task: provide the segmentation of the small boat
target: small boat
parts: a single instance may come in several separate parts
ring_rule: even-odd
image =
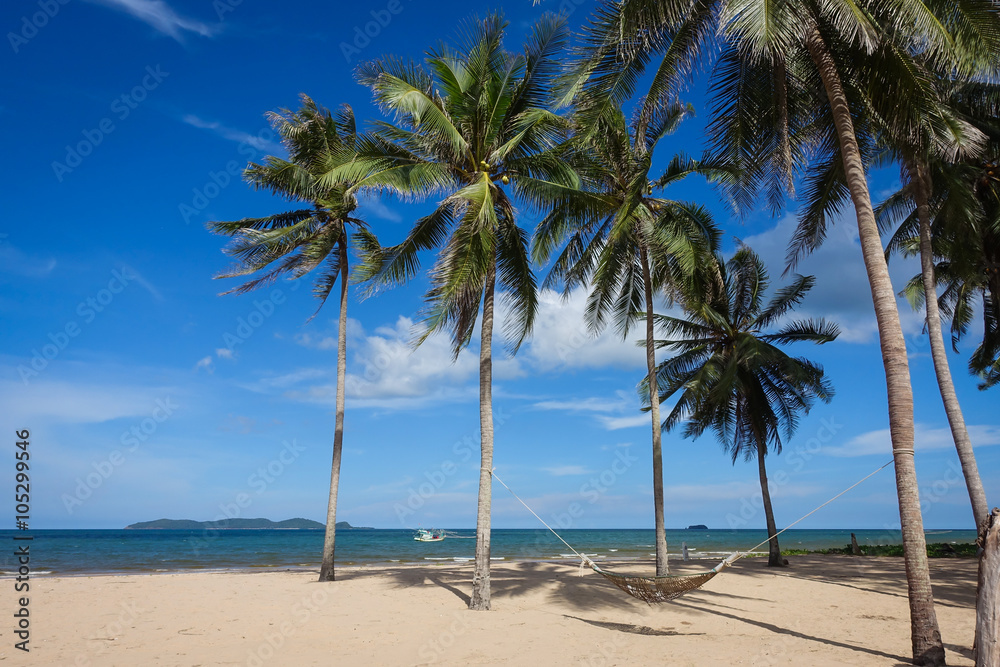
[[[442,541],[446,538],[443,530],[435,530],[417,529],[417,530],[414,536],[414,540],[424,542],[433,542]]]

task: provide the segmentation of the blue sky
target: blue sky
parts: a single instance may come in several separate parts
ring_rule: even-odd
[[[225,512],[244,517],[325,519],[333,422],[336,316],[333,303],[307,324],[316,306],[307,284],[279,283],[274,289],[245,296],[217,296],[232,284],[211,279],[229,263],[204,223],[282,211],[286,203],[246,188],[237,175],[246,162],[280,150],[263,116],[267,110],[295,106],[302,91],[328,107],[351,103],[360,119],[378,118],[368,93],[351,78],[357,62],[387,53],[418,56],[438,39],[452,37],[461,18],[502,6],[511,23],[507,45],[513,50],[545,7],[524,0],[502,3],[326,3],[163,0],[38,0],[4,3],[0,109],[7,162],[0,243],[0,399],[9,448],[20,428],[31,430],[33,528],[111,528],[162,517],[210,520]],[[497,473],[543,516],[565,527],[652,527],[650,428],[634,390],[645,368],[636,337],[589,336],[581,318],[585,295],[544,293],[534,336],[513,359],[497,354],[495,396]],[[338,519],[382,528],[474,526],[478,477],[477,347],[451,362],[446,338],[433,338],[413,352],[408,343],[426,283],[422,280],[374,299],[350,301],[347,419]],[[834,227],[825,246],[799,268],[818,279],[801,312],[838,321],[845,333],[832,345],[791,349],[823,363],[838,392],[832,404],[816,406],[781,455],[767,458],[778,524],[785,525],[890,459],[884,385],[871,304],[851,216]],[[730,460],[710,435],[692,442],[670,433],[664,439],[667,526],[764,527],[755,465]],[[918,316],[901,300],[916,401],[917,461],[928,528],[971,528],[972,520]],[[711,189],[692,181],[667,194],[710,206],[732,247],[737,237],[755,247],[778,277],[795,217],[754,212],[737,222]],[[1000,491],[1000,430],[994,394],[977,392],[962,355],[952,355],[955,379],[990,498]],[[892,473],[888,469],[807,521],[802,527],[885,528],[899,525]],[[394,243],[429,204],[367,201],[362,212],[385,243]],[[499,486],[494,490],[494,527],[537,527],[535,521]],[[704,112],[660,150],[701,152]],[[883,197],[896,185],[891,170],[872,175],[872,192]],[[917,271],[913,262],[894,261],[891,269],[898,286]],[[594,5],[566,1],[576,26]],[[536,220],[526,212],[522,224],[531,230]],[[0,474],[12,485],[13,465]],[[702,111],[701,95],[687,97]]]

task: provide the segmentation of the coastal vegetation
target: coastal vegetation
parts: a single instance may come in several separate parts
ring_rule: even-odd
[[[852,544],[841,548],[819,549],[815,550],[793,549],[786,549],[781,551],[781,555],[801,555],[816,554],[855,555],[885,557],[903,557],[905,548],[900,543],[891,545],[859,545],[860,554],[854,554]],[[926,548],[927,558],[973,558],[978,557],[979,547],[973,543],[952,544],[948,543],[927,543]]]
[[[889,249],[921,255],[921,274],[906,290],[915,306],[925,306],[937,375],[979,530],[985,531],[987,505],[946,363],[940,317],[951,317],[953,343],[967,333],[976,308],[983,307],[984,339],[968,364],[987,390],[1000,378],[997,261],[1000,221],[997,129],[1000,95],[988,84],[1000,66],[1000,22],[993,2],[804,3],[712,0],[629,0],[601,3],[572,51],[565,20],[549,15],[533,27],[521,52],[506,50],[507,24],[499,13],[469,22],[456,43],[436,46],[419,62],[388,55],[359,66],[358,77],[385,116],[360,133],[349,107],[333,114],[303,95],[301,109],[269,115],[289,157],[270,156],[244,172],[249,184],[306,206],[277,215],[211,224],[211,230],[234,239],[227,249],[238,265],[219,277],[257,275],[231,292],[247,292],[285,276],[296,279],[317,271],[315,294],[323,303],[340,281],[336,409],[327,528],[320,579],[333,580],[337,497],[343,441],[348,285],[362,283],[367,297],[424,275],[429,283],[417,344],[446,331],[455,358],[478,337],[480,458],[475,563],[469,608],[490,609],[490,537],[493,454],[493,333],[496,319],[513,355],[531,333],[538,306],[536,271],[551,262],[545,286],[588,289],[587,326],[596,334],[611,320],[622,337],[642,322],[647,373],[637,385],[651,415],[656,574],[667,575],[661,433],[686,421],[685,436],[712,429],[733,458],[756,459],[770,540],[769,564],[781,563],[764,458],[777,453],[815,399],[829,402],[833,393],[818,364],[785,355],[776,345],[800,341],[831,343],[839,332],[833,323],[788,319],[814,281],[802,275],[771,295],[767,271],[751,248],[739,244],[728,260],[722,255],[717,225],[698,203],[673,201],[656,192],[693,173],[707,176],[740,215],[748,215],[762,198],[775,214],[800,195],[798,228],[788,249],[786,270],[807,266],[843,205],[853,206],[880,341],[908,589],[913,662],[922,665],[944,664],[944,649],[933,604],[927,558],[969,549],[926,544],[914,460],[913,396],[907,351],[880,231],[902,221]],[[687,86],[704,73],[709,79],[707,154],[699,161],[676,155],[659,178],[652,176],[654,152],[691,110],[678,99]],[[436,202],[433,210],[414,222],[402,243],[385,246],[355,212],[361,195]],[[866,175],[879,161],[900,164],[905,190],[875,208]],[[541,219],[533,233],[523,226],[525,209]],[[659,413],[662,400],[679,397],[666,419]],[[420,269],[430,253],[437,253],[426,275]],[[675,353],[658,363],[656,349]],[[873,556],[892,548],[868,547]]]
[[[203,529],[218,530],[237,529],[312,530],[325,528],[324,524],[312,520],[301,518],[294,518],[276,522],[263,518],[236,518],[214,521],[205,521],[162,519],[145,522],[140,522],[128,525],[125,529],[150,530],[199,530]],[[337,529],[353,529],[347,522],[337,525]]]

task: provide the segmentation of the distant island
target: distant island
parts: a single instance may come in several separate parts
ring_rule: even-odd
[[[692,525],[688,526],[687,530],[708,530],[708,526],[701,524],[695,524],[697,525]]]
[[[295,518],[277,522],[262,518],[248,519],[237,518],[215,521],[205,521],[162,519],[128,525],[125,529],[150,530],[225,530],[248,529],[293,530],[314,530],[325,529],[325,525],[319,522],[302,518]],[[373,530],[367,527],[354,527],[345,521],[336,523],[336,530]]]

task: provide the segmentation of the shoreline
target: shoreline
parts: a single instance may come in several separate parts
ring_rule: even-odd
[[[43,578],[113,576],[141,576],[186,573],[226,573],[307,572],[319,570],[318,558],[315,563],[242,565],[226,567],[201,567],[193,566],[149,569],[145,568],[68,571],[41,570],[32,572],[32,576]],[[424,557],[418,560],[406,559],[394,559],[365,561],[343,560],[336,563],[336,571],[375,570],[384,568],[463,565],[474,562],[474,557],[458,556]],[[855,556],[836,550],[815,550],[807,551],[788,549],[781,552],[787,558],[806,556],[819,558],[845,556],[860,559],[900,559],[901,555],[877,553]],[[491,557],[492,565],[529,563],[574,566],[580,563],[580,558],[566,556],[554,557]],[[692,550],[688,561],[684,561],[679,554],[671,554],[669,560],[672,566],[699,563],[709,570],[734,552],[698,552]],[[587,553],[597,564],[613,566],[626,566],[643,565],[653,568],[655,560],[644,556],[608,556],[604,554]],[[963,555],[929,556],[929,560],[978,560],[973,556]],[[766,558],[768,551],[754,551],[742,556],[740,560]],[[17,576],[17,572],[0,572],[0,581],[12,579]]]
[[[343,566],[336,582],[316,582],[318,568],[299,570],[182,571],[147,574],[41,577],[32,581],[32,657],[40,664],[76,664],[77,659],[103,665],[328,665],[334,655],[338,665],[404,664],[629,665],[661,664],[666,654],[678,665],[895,665],[908,662],[910,642],[904,563],[896,557],[789,556],[789,568],[769,568],[759,559],[743,559],[699,589],[671,603],[649,606],[624,594],[599,575],[572,562],[494,562],[492,568],[493,612],[467,611],[473,563],[439,563]],[[977,563],[972,559],[934,559],[930,565],[939,619],[950,665],[970,665]],[[608,567],[622,573],[650,574],[653,561],[636,561]],[[710,560],[684,561],[672,562],[674,573],[703,571]]]

